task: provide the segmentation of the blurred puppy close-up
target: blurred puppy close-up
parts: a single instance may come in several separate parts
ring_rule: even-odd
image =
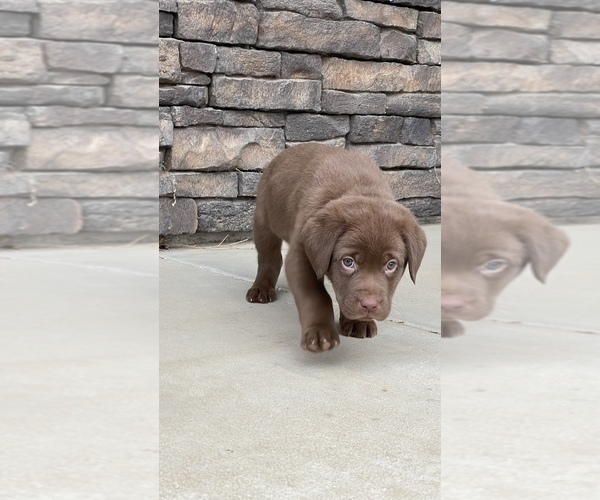
[[[374,337],[378,329],[374,320],[384,320],[390,312],[393,294],[406,268],[414,282],[426,248],[425,234],[410,211],[395,201],[391,188],[375,163],[363,154],[321,144],[306,144],[290,148],[280,154],[265,168],[259,183],[253,233],[258,255],[258,269],[256,280],[245,296],[251,303],[267,303],[276,299],[275,287],[282,265],[282,239],[290,244],[284,267],[298,310],[302,330],[301,347],[313,352],[328,351],[339,344],[339,335],[335,323],[332,301],[323,283],[325,275],[329,278],[340,308],[340,328],[343,335],[362,338]]]
[[[484,318],[492,311],[496,299],[502,290],[529,264],[535,277],[542,282],[564,254],[569,244],[566,234],[540,215],[526,208],[502,200],[483,179],[481,175],[456,162],[444,161],[442,171],[442,333],[442,337],[453,337],[465,332],[460,320],[472,321]]]

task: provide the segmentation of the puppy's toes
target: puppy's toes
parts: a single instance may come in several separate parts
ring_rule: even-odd
[[[338,332],[335,328],[327,327],[315,327],[310,329],[302,335],[301,344],[302,348],[316,353],[320,352],[324,352],[332,349],[339,345],[340,341]]]
[[[377,334],[377,326],[374,320],[364,321],[349,320],[342,315],[340,315],[340,327],[343,335],[356,338],[374,338]]]
[[[445,338],[449,338],[461,336],[465,333],[464,326],[458,321],[453,320],[451,321],[442,321],[441,337]]]
[[[273,302],[276,298],[276,289],[272,288],[251,287],[247,292],[246,297],[246,301],[253,303],[264,303]]]

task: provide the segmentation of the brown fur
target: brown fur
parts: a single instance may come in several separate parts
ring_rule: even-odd
[[[343,335],[363,338],[376,336],[377,329],[374,320],[383,320],[389,314],[392,296],[406,267],[414,282],[426,247],[425,235],[410,212],[395,201],[390,188],[379,168],[365,155],[315,143],[293,147],[281,153],[265,168],[259,185],[254,224],[254,239],[258,253],[258,270],[256,280],[245,296],[249,302],[267,303],[276,299],[275,285],[282,265],[281,246],[283,239],[290,244],[286,261],[286,274],[296,302],[302,329],[301,346],[313,352],[323,352],[339,345],[339,336],[335,325],[332,301],[323,284],[325,275],[330,279],[340,307],[340,327]],[[393,260],[398,267],[390,271],[385,268]],[[345,266],[349,257],[354,261],[352,269]]]
[[[462,334],[464,330],[458,320],[476,320],[484,318],[492,311],[495,300],[504,288],[529,264],[536,278],[542,283],[567,249],[568,240],[565,234],[543,217],[528,209],[504,201],[474,172],[459,164],[443,161],[442,173],[442,337],[452,337]],[[499,270],[491,272],[488,266],[498,265],[502,263]]]

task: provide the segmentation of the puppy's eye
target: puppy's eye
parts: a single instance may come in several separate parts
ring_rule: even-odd
[[[342,264],[345,268],[349,269],[353,269],[355,265],[355,262],[353,258],[349,257],[346,257],[342,259]]]
[[[395,270],[396,269],[398,265],[397,261],[393,260],[391,260],[385,265],[386,270],[391,272]]]
[[[483,274],[491,275],[499,273],[505,270],[508,264],[505,260],[501,259],[493,259],[483,264],[480,269]]]

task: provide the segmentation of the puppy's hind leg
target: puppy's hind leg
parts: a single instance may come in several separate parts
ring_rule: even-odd
[[[254,222],[253,236],[258,255],[258,269],[256,278],[251,288],[247,291],[246,300],[252,303],[267,303],[276,300],[276,291],[275,286],[281,270],[282,264],[282,257],[281,253],[282,241],[279,237],[272,232],[264,218],[257,210]]]

